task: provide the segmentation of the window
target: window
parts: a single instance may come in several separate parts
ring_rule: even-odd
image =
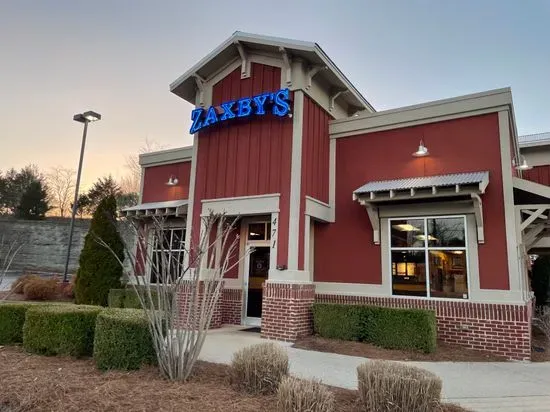
[[[160,283],[165,276],[169,280],[178,278],[181,274],[184,262],[185,246],[185,229],[180,227],[163,229],[162,234],[162,239],[159,239],[160,236],[155,236],[153,244],[152,257],[150,275],[150,283]]]
[[[271,239],[271,222],[259,222],[257,223],[250,223],[248,226],[248,241],[263,241]]]
[[[468,299],[467,258],[465,216],[453,216],[449,217],[402,218],[389,220],[391,269],[392,273],[392,294],[397,295],[464,299]]]

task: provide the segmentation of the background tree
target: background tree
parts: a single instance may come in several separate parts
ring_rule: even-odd
[[[139,197],[138,193],[132,192],[130,193],[121,193],[117,198],[117,205],[119,209],[121,209],[137,205],[138,201],[139,201]]]
[[[75,170],[61,167],[52,167],[46,177],[50,201],[55,209],[57,209],[59,216],[64,217],[69,214],[71,207],[71,200],[74,193],[75,183]]]
[[[111,175],[103,178],[99,178],[93,185],[87,193],[91,209],[95,210],[101,202],[104,199],[111,196],[116,199],[121,193],[120,187]]]
[[[39,181],[39,182],[43,183],[44,179],[35,165],[29,165],[18,171],[12,168],[5,173],[2,184],[3,188],[1,193],[0,206],[5,213],[14,215],[16,213],[22,197],[29,187],[31,183]]]
[[[89,199],[87,195],[88,194],[82,194],[78,197],[77,204],[77,210],[76,212],[79,217],[82,218],[86,215],[90,215],[93,213],[90,200]],[[71,203],[70,207],[73,208],[73,203]]]
[[[39,179],[30,183],[23,194],[17,207],[17,216],[26,219],[43,219],[50,208],[48,202],[47,190],[44,184]]]
[[[75,298],[77,304],[92,304],[106,306],[110,288],[121,288],[122,266],[117,263],[124,261],[124,244],[117,227],[116,219],[117,209],[115,197],[111,194],[107,196],[100,202],[93,215],[89,231],[85,238],[84,246],[79,259],[79,266],[75,283]]]

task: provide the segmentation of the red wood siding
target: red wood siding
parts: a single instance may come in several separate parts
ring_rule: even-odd
[[[303,194],[317,199],[328,204],[329,190],[329,129],[328,131],[330,117],[328,113],[306,95],[304,99],[303,128],[302,153],[302,176],[301,185]]]
[[[302,150],[301,181],[300,226],[298,249],[298,269],[303,271],[304,263],[305,203],[305,196],[309,196],[326,203],[329,201],[329,121],[331,118],[329,114],[306,95],[304,95]]]
[[[523,178],[530,181],[541,184],[545,185],[550,186],[550,165],[546,165],[542,166],[537,166],[530,170],[523,171]]]
[[[336,222],[332,224],[318,224],[315,228],[315,281],[381,284],[381,249],[372,243],[372,228],[365,209],[352,199],[353,191],[368,181],[486,170],[490,172],[490,183],[483,197],[485,233],[485,244],[479,246],[480,287],[484,289],[509,289],[506,243],[498,118],[495,113],[481,116],[459,119],[337,139],[336,152]],[[415,158],[411,156],[422,137],[431,154],[425,158]]]
[[[145,168],[144,175],[144,181],[142,199],[142,203],[167,201],[171,200],[188,199],[189,193],[191,162],[187,161],[173,164],[149,167]],[[166,183],[172,174],[178,178],[178,184],[175,186],[168,186]]]
[[[291,149],[292,145],[292,118],[280,118],[270,115],[256,117],[252,117],[225,122],[211,127],[199,133],[194,208],[194,228],[198,228],[201,210],[201,200],[207,199],[236,197],[280,193],[278,264],[286,264],[288,253],[288,237]],[[257,64],[253,64],[251,78],[241,80],[239,67],[213,87],[213,105],[218,105],[222,102],[267,92],[275,91],[281,88],[281,72],[279,68]],[[194,230],[193,238],[197,241],[198,230]]]

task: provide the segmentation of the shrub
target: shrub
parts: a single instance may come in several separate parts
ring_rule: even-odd
[[[102,307],[94,306],[63,304],[56,305],[39,305],[28,309],[23,330],[23,342],[25,349],[31,352],[48,355],[65,354],[75,356],[81,356],[92,355],[96,318]]]
[[[313,308],[314,322],[314,331],[322,337],[350,340],[363,341],[391,349],[412,349],[424,351],[429,353],[435,351],[437,343],[436,319],[434,311],[418,309],[400,309],[371,306],[326,304],[314,304]]]
[[[52,300],[56,297],[58,288],[56,279],[48,279],[38,278],[26,282],[26,283],[23,289],[23,292],[25,300]]]
[[[98,369],[138,369],[144,364],[150,364],[156,362],[156,356],[145,313],[138,309],[108,309],[101,312],[97,317],[95,333],[93,355]]]
[[[38,275],[30,274],[25,274],[27,275],[20,276],[16,281],[12,283],[11,287],[11,291],[14,293],[19,294],[23,294],[23,290],[25,285],[32,280],[41,279]]]
[[[25,302],[11,302],[9,303],[4,303],[0,304],[0,345],[6,345],[23,342],[23,327],[25,320],[25,315],[29,307],[35,306],[36,304]]]
[[[260,393],[262,394],[275,393],[283,377],[288,376],[289,366],[288,356],[284,348],[277,344],[273,343],[261,343],[244,348],[234,354],[230,368],[230,383],[239,389],[255,394]]]
[[[281,412],[330,412],[334,410],[335,399],[333,393],[326,387],[319,382],[312,380],[304,380],[289,376],[283,378],[279,386],[277,394],[277,410]]]
[[[137,292],[131,287],[124,289],[111,289],[109,293],[108,300],[108,306],[114,308],[129,308],[140,309],[142,308]],[[151,297],[153,301],[153,306],[158,309],[157,298],[158,292],[154,288],[151,292]],[[139,285],[138,288],[142,288]]]
[[[118,263],[124,259],[124,246],[116,225],[116,201],[114,196],[109,196],[101,201],[93,215],[89,231],[85,238],[84,246],[80,256],[79,265],[75,285],[75,294],[76,302],[80,304],[94,304],[106,306],[110,289],[121,287],[122,266]],[[99,242],[107,244],[109,248]]]
[[[440,406],[442,383],[440,379],[431,372],[415,367],[400,363],[378,360],[374,360],[359,365],[357,369],[359,400],[362,410],[371,412],[394,411],[420,412],[438,410]]]
[[[109,291],[108,300],[108,307],[113,308],[124,308],[124,301],[126,293],[126,289],[112,289]]]

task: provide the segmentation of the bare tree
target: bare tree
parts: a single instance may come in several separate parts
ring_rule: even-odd
[[[48,190],[51,203],[58,212],[61,217],[65,217],[65,214],[71,209],[71,200],[74,193],[75,183],[75,170],[66,168],[59,166],[51,168],[49,173],[47,174],[46,179],[48,186]]]
[[[126,162],[125,166],[128,171],[129,172],[118,180],[123,193],[139,193],[140,189],[141,175],[141,167],[139,163],[139,155],[156,151],[162,150],[166,147],[146,138],[144,144],[142,145],[137,153],[126,157]]]
[[[1,286],[12,264],[14,259],[21,249],[23,244],[17,241],[7,241],[3,235],[0,239],[0,286]],[[10,292],[4,296],[2,300],[6,300],[11,294]]]
[[[165,217],[153,217],[146,226],[140,221],[130,221],[130,227],[135,236],[137,247],[133,244],[124,251],[130,263],[130,268],[119,261],[127,271],[127,278],[137,294],[148,320],[160,370],[163,376],[171,380],[187,380],[200,353],[216,307],[221,296],[224,274],[243,259],[237,257],[239,240],[235,227],[236,219],[229,220],[222,214],[211,213],[202,218],[200,241],[196,247],[186,249],[183,235],[175,236]],[[151,278],[156,279],[157,285],[153,284],[142,274],[145,267],[151,267]],[[98,241],[106,246],[106,242]]]

